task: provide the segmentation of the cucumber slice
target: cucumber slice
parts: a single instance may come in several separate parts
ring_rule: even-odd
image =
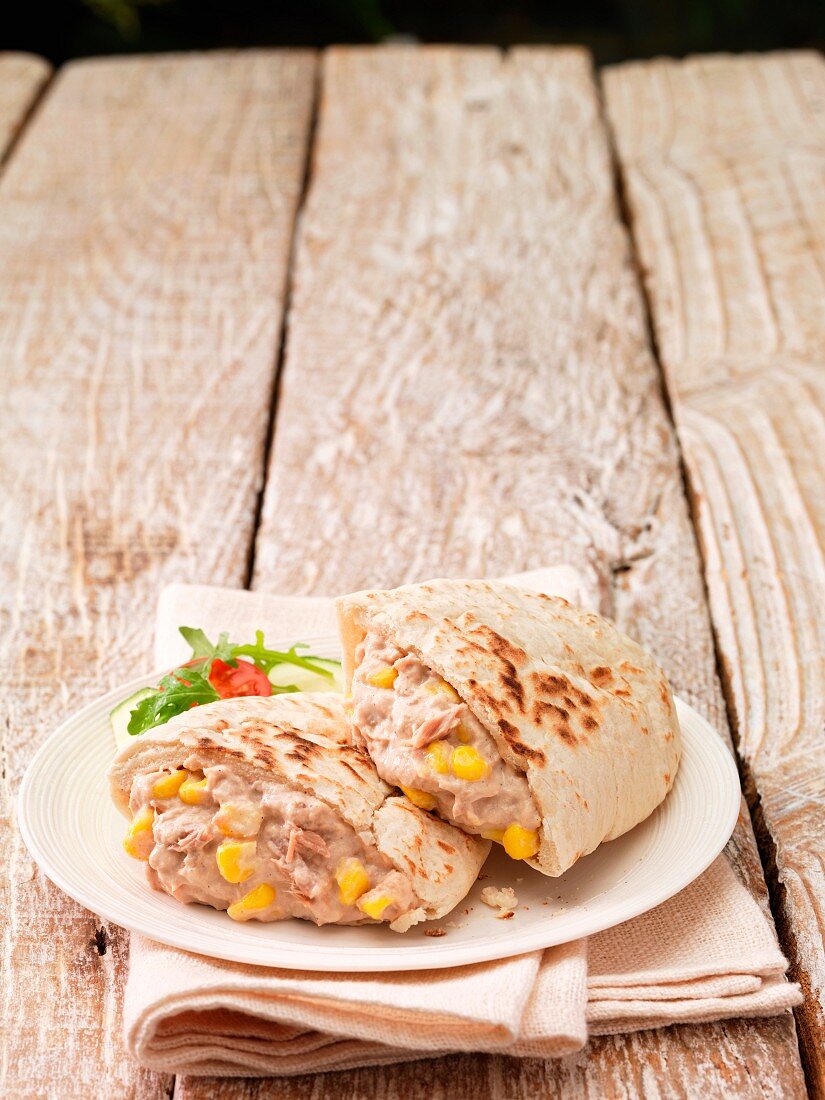
[[[134,693],[114,708],[110,713],[110,721],[117,750],[121,749],[132,740],[132,736],[128,732],[128,725],[132,711],[140,701],[155,693],[156,689],[148,688],[143,688]]]
[[[313,657],[313,661],[326,667],[332,673],[332,677],[328,677],[291,664],[285,663],[275,665],[269,673],[269,678],[272,684],[277,687],[293,686],[300,691],[323,692],[332,692],[341,693],[343,689],[341,666],[339,662],[330,660]]]

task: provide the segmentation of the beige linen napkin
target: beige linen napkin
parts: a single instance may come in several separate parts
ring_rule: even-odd
[[[521,1056],[555,1057],[580,1049],[589,1035],[663,1026],[675,1022],[776,1014],[800,1001],[799,988],[785,981],[785,963],[769,923],[721,855],[704,875],[676,897],[647,914],[586,940],[487,964],[434,971],[387,974],[337,974],[281,970],[225,962],[169,948],[133,935],[124,1010],[127,1047],[145,1066],[170,1072],[217,1075],[289,1075],[432,1057],[451,1051],[495,1051]],[[307,640],[336,632],[331,600],[177,585],[163,591],[158,608],[155,651],[158,666],[169,667],[189,656],[176,628],[182,624],[202,627],[211,637],[225,629],[235,639],[262,629],[273,639]],[[575,570],[561,567],[512,577],[525,587],[563,595],[586,606],[596,604]]]

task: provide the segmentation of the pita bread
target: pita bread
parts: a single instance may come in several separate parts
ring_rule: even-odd
[[[560,598],[527,592],[505,583],[440,579],[387,591],[364,591],[337,600],[344,655],[345,687],[351,689],[356,649],[368,631],[375,630],[420,659],[451,685],[494,738],[503,759],[527,778],[542,821],[540,850],[531,863],[544,873],[556,877],[604,841],[617,837],[648,816],[671,790],[680,758],[680,732],[670,688],[662,669],[643,648],[602,617],[582,610]]]
[[[129,796],[133,780],[138,774],[179,766],[188,752],[195,751],[208,765],[231,763],[234,770],[249,781],[274,778],[322,800],[353,828],[367,846],[374,845],[407,880],[423,905],[413,913],[404,914],[391,926],[400,931],[421,920],[438,918],[452,910],[470,889],[489,850],[489,843],[467,835],[453,826],[422,811],[380,779],[370,759],[351,745],[349,721],[341,699],[327,693],[287,693],[266,698],[248,697],[221,701],[198,707],[136,737],[116,757],[109,772],[111,795],[118,808],[129,817]]]

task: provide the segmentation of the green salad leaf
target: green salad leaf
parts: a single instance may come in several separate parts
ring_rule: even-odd
[[[332,671],[318,663],[321,659],[311,656],[301,656],[295,651],[309,647],[303,643],[296,643],[287,651],[279,651],[267,649],[264,642],[264,635],[262,631],[256,631],[256,641],[254,645],[242,645],[233,647],[233,656],[247,656],[260,668],[268,674],[276,665],[284,663],[300,667],[312,672],[317,673],[330,679],[334,679]]]
[[[176,715],[182,713],[194,706],[219,700],[218,693],[209,681],[204,671],[196,667],[177,668],[162,678],[157,693],[142,699],[131,713],[127,729],[130,735],[136,735],[156,726],[163,724]]]
[[[192,658],[219,659],[234,666],[235,662],[233,652],[236,647],[230,642],[228,633],[221,633],[218,640],[217,644],[213,645],[209,640],[202,629],[183,626],[178,630],[192,650]]]
[[[339,661],[307,654],[298,654],[297,650],[310,648],[304,643],[296,643],[285,652],[267,648],[263,631],[256,631],[254,644],[238,644],[230,641],[228,633],[221,633],[216,643],[212,643],[202,629],[182,626],[178,629],[192,651],[192,659],[164,676],[155,692],[141,700],[129,714],[128,733],[134,736],[159,725],[195,706],[216,701],[222,697],[210,681],[213,662],[218,661],[237,669],[239,660],[248,660],[268,677],[275,666],[290,665],[317,674],[334,682],[335,676],[330,666],[340,667]],[[269,694],[275,694],[300,691],[296,684],[270,683]]]

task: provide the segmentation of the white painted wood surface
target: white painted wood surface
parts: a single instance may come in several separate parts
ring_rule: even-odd
[[[327,56],[311,188],[301,222],[284,375],[254,571],[256,588],[321,594],[442,574],[494,574],[565,560],[583,570],[606,611],[660,654],[677,689],[723,730],[726,724],[700,570],[671,430],[648,342],[642,301],[616,205],[598,98],[586,56],[576,51],[517,51],[505,60],[493,49],[336,50]],[[614,1095],[802,1096],[803,1086],[791,1019],[678,1028],[595,1041],[576,1059],[555,1064],[494,1057],[458,1058],[272,1083],[188,1079],[177,1081],[177,1097],[373,1097]],[[731,849],[741,871],[764,902],[759,863],[746,817]]]
[[[818,55],[800,53],[738,58],[716,57],[623,66],[606,73],[606,97],[652,309],[652,317],[688,470],[724,676],[759,825],[765,830],[766,851],[774,846],[782,933],[807,996],[798,1021],[812,1085],[825,1092],[825,957],[822,946],[825,929],[825,526],[825,61]]]
[[[64,69],[19,143],[0,183],[0,341],[4,394],[0,448],[0,586],[3,608],[0,665],[5,721],[1,728],[0,847],[4,876],[0,949],[0,1096],[12,1098],[165,1097],[171,1081],[141,1071],[124,1055],[119,1002],[126,971],[127,936],[69,901],[34,869],[15,828],[14,800],[20,775],[36,747],[65,714],[148,666],[155,600],[165,581],[198,579],[240,585],[245,581],[269,415],[292,222],[303,179],[315,63],[310,54],[252,53],[83,62]]]

